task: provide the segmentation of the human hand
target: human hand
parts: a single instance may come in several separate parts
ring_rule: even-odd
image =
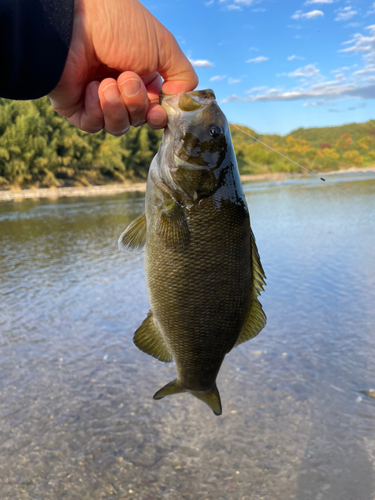
[[[54,110],[67,118],[71,124],[87,132],[94,133],[104,128],[108,133],[118,136],[126,132],[130,126],[138,126],[147,122],[152,129],[163,128],[167,123],[166,111],[158,104],[160,90],[170,94],[193,90],[198,84],[197,75],[170,32],[137,0],[76,0],[72,40],[66,64],[60,82],[49,95]]]

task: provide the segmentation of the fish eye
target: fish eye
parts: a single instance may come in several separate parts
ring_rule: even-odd
[[[209,126],[209,132],[212,137],[215,138],[222,134],[223,132],[222,127],[219,125],[214,123]]]

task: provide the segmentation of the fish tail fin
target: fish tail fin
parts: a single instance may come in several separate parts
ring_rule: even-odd
[[[220,396],[219,392],[217,388],[216,383],[212,390],[203,392],[190,391],[192,395],[199,399],[208,405],[214,413],[214,414],[218,416],[222,414],[222,408]]]
[[[158,400],[170,395],[176,394],[184,392],[190,392],[193,396],[207,404],[212,410],[216,415],[222,415],[222,408],[220,396],[219,392],[216,385],[211,390],[205,391],[192,391],[180,388],[177,384],[177,379],[171,382],[166,385],[161,389],[154,394],[153,399]]]
[[[153,399],[158,400],[170,395],[171,395],[184,392],[186,391],[177,386],[177,381],[175,378],[175,380],[171,382],[166,385],[161,389],[154,394]]]

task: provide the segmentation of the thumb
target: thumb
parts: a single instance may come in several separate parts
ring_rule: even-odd
[[[162,37],[158,36],[159,44],[159,63],[158,72],[163,77],[164,81],[162,88],[163,92],[167,94],[173,94],[183,92],[188,92],[194,90],[197,86],[199,81],[196,73],[192,65],[182,51],[173,35],[164,27],[159,24],[163,31]]]

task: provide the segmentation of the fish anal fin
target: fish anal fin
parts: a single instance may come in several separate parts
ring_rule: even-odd
[[[252,339],[257,336],[264,327],[266,323],[266,316],[258,299],[253,297],[253,301],[247,315],[239,337],[235,345],[235,347],[247,341]]]
[[[130,223],[130,224],[127,228],[121,235],[118,242],[119,249],[128,252],[138,252],[142,250],[145,244],[146,240],[146,232],[147,226],[145,212]]]
[[[133,340],[135,345],[142,351],[165,363],[171,362],[173,358],[157,326],[154,321],[152,313],[150,311],[146,318],[136,332],[135,332]]]
[[[187,221],[183,210],[180,204],[171,198],[165,200],[162,206],[157,224],[156,230],[164,239],[167,245],[179,249],[183,249],[189,247],[190,237],[190,233]]]
[[[261,263],[253,232],[251,231],[252,264],[253,272],[252,296],[249,310],[247,314],[239,337],[235,345],[235,347],[242,343],[252,339],[257,336],[264,327],[266,323],[266,316],[260,303],[258,297],[264,289],[266,277]]]

